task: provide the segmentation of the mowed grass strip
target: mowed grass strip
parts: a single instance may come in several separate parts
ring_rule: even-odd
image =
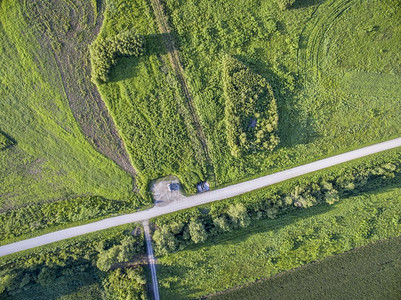
[[[374,73],[358,72],[346,72],[343,77],[342,86],[351,93],[369,97],[373,96],[378,97],[386,97],[397,98],[401,93],[401,75],[389,74]]]
[[[87,142],[75,120],[70,109],[53,54],[48,46],[38,43],[38,37],[41,33],[32,29],[23,16],[30,13],[17,1],[4,0],[0,4],[0,128],[16,141],[16,145],[0,152],[0,209],[3,210],[22,205],[85,195],[98,195],[107,198],[122,200],[130,196],[133,184],[132,178],[114,163],[99,153]]]
[[[397,186],[374,193],[370,193],[341,200],[338,204],[331,206],[322,206],[300,210],[273,220],[262,220],[254,223],[248,228],[221,235],[202,245],[190,247],[184,250],[158,258],[159,267],[158,274],[161,295],[165,299],[184,299],[200,297],[240,285],[257,281],[300,266],[360,247],[379,240],[399,236],[401,232],[401,221],[399,213],[401,206],[401,189]]]
[[[380,241],[358,249],[328,258],[322,261],[304,266],[292,271],[286,272],[267,280],[263,280],[256,283],[237,288],[209,298],[222,300],[227,299],[309,299],[398,299],[401,294],[401,280],[399,276],[401,272],[401,255],[399,250],[401,246],[401,236],[387,241]]]

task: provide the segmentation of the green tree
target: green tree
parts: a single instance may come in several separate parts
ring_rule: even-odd
[[[176,250],[177,244],[176,239],[173,233],[169,230],[168,226],[162,226],[154,232],[153,237],[153,239],[156,245],[157,252],[163,255],[169,252],[169,251],[173,251]]]
[[[204,242],[207,238],[207,233],[205,229],[203,224],[198,220],[191,220],[188,227],[191,238],[191,240],[195,243],[199,243]]]
[[[247,227],[250,223],[250,218],[247,211],[246,207],[241,203],[237,203],[230,206],[227,212],[231,219],[232,219],[233,223],[241,227]]]
[[[43,267],[38,275],[37,281],[39,284],[44,285],[49,283],[53,281],[56,277],[56,270],[50,267]]]
[[[277,3],[280,9],[282,10],[286,10],[290,8],[295,2],[295,0],[277,0]]]
[[[213,219],[213,223],[215,227],[218,231],[223,232],[231,231],[231,228],[228,220],[226,216],[223,215],[223,216],[218,217]]]

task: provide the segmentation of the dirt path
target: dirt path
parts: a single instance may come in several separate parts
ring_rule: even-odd
[[[195,129],[197,131],[200,142],[207,162],[210,167],[212,167],[212,164],[208,150],[206,137],[204,133],[197,113],[193,103],[193,99],[191,94],[186,80],[184,74],[184,72],[177,48],[171,34],[171,30],[169,26],[167,17],[164,12],[163,7],[160,0],[150,0],[154,12],[159,29],[160,33],[163,34],[163,39],[167,50],[167,54],[169,58],[171,64],[186,100],[192,117]]]
[[[154,300],[160,300],[159,292],[158,287],[158,282],[156,272],[156,261],[154,256],[153,251],[150,232],[149,221],[145,220],[143,224],[144,231],[147,248],[148,259],[149,261],[149,266],[151,271],[152,283],[152,288],[154,296]]]

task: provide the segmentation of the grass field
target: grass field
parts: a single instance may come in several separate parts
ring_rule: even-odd
[[[28,14],[34,14],[34,9],[30,6],[24,6],[25,2],[4,0],[0,4],[0,111],[0,129],[16,142],[13,147],[0,151],[0,209],[3,210],[18,206],[84,195],[97,195],[112,199],[121,200],[128,198],[133,191],[133,181],[130,175],[124,171],[112,161],[101,154],[87,141],[69,106],[67,91],[63,83],[62,73],[59,69],[56,57],[53,51],[54,43],[46,44],[39,26],[32,26]],[[38,4],[29,1],[29,5]],[[61,18],[68,17],[64,14]]]
[[[273,220],[266,220],[254,222],[251,226],[246,229],[237,230],[211,239],[202,245],[195,245],[181,251],[158,258],[159,265],[158,276],[162,299],[184,299],[198,297],[231,288],[242,284],[249,283],[319,260],[383,239],[395,237],[401,235],[401,222],[399,212],[401,208],[401,190],[398,185],[381,191],[343,199],[338,203],[332,206],[320,206],[294,212]]]
[[[177,175],[188,191],[194,191],[196,183],[203,179],[206,173],[206,166],[200,142],[196,135],[188,107],[180,91],[177,80],[169,65],[162,38],[154,21],[150,5],[147,1],[141,0],[130,2],[118,0],[108,2],[106,9],[104,22],[98,38],[111,37],[129,28],[144,36],[146,50],[144,55],[138,58],[123,58],[118,61],[116,66],[112,69],[109,82],[98,85],[99,90],[109,109],[126,144],[127,148],[137,172],[138,185],[142,189],[146,189],[150,181],[159,177],[171,174]]]
[[[377,242],[361,248],[342,254],[331,257],[317,263],[307,265],[289,272],[283,273],[268,280],[262,281],[232,290],[222,294],[210,297],[211,299],[308,299],[399,299],[401,292],[401,280],[399,276],[401,269],[401,256],[399,250],[401,246],[401,237],[389,240]]]
[[[194,96],[194,101],[209,144],[210,155],[214,165],[217,185],[227,183],[289,167],[322,157],[399,135],[400,116],[397,112],[400,108],[398,93],[401,64],[398,42],[401,34],[401,8],[399,0],[385,1],[381,0],[367,1],[354,0],[296,1],[292,9],[280,11],[275,0],[232,1],[220,0],[211,2],[207,0],[187,1],[163,0],[179,45],[186,75]],[[281,141],[274,153],[263,152],[238,158],[232,156],[228,148],[224,116],[225,103],[222,80],[223,58],[226,54],[233,56],[267,79],[273,89],[278,105],[279,126],[278,135]]]

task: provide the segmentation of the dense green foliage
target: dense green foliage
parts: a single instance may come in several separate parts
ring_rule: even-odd
[[[208,143],[210,155],[215,169],[216,185],[225,184],[291,167],[320,158],[400,135],[401,105],[398,95],[399,84],[388,84],[399,82],[401,71],[399,44],[401,37],[401,6],[399,0],[382,1],[334,0],[321,1],[317,0],[297,1],[289,9],[282,11],[275,0],[261,1],[257,0],[241,1],[219,0],[163,0],[179,47],[185,71]],[[277,103],[279,116],[278,133],[280,144],[273,152],[263,151],[234,158],[227,142],[227,131],[224,111],[226,102],[224,93],[222,57],[227,54],[237,58],[268,81],[272,88]]]
[[[283,10],[289,9],[295,2],[297,0],[277,0],[277,3],[280,9]]]
[[[267,81],[259,75],[254,73],[238,60],[230,56],[225,56],[223,63],[223,78],[225,98],[225,116],[228,144],[232,154],[236,157],[243,153],[255,152],[259,150],[263,150],[272,151],[279,144],[279,139],[277,135],[278,121],[277,105],[271,88]]]
[[[349,167],[342,170],[337,174],[325,171],[308,177],[309,179],[293,180],[290,184],[286,183],[258,191],[243,195],[224,201],[216,202],[207,206],[207,212],[197,207],[183,212],[179,212],[156,219],[157,229],[153,237],[156,247],[156,252],[160,255],[183,249],[189,245],[205,241],[207,239],[235,229],[247,227],[253,222],[262,218],[273,219],[300,208],[307,208],[325,203],[332,205],[342,198],[378,188],[398,181],[401,174],[401,165],[400,152],[391,159],[390,155],[386,163],[380,162],[371,165],[362,163],[353,168]],[[195,228],[191,230],[191,226]]]
[[[142,192],[148,189],[150,181],[166,175],[177,175],[187,191],[195,191],[195,184],[205,178],[206,168],[202,147],[194,129],[193,122],[188,106],[180,90],[175,74],[170,68],[166,50],[163,46],[163,41],[152,15],[152,10],[148,1],[140,0],[132,1],[114,0],[107,3],[104,22],[98,39],[106,39],[114,36],[128,28],[143,36],[146,44],[144,55],[135,58],[129,57],[118,59],[116,66],[111,70],[109,81],[98,86],[102,96],[108,107],[116,123],[137,172],[137,181]]]
[[[146,299],[145,286],[146,282],[142,267],[138,264],[135,254],[144,253],[144,240],[143,235],[134,237],[130,234],[132,230],[132,225],[115,228],[60,242],[43,247],[31,249],[26,252],[0,258],[0,298],[5,299],[53,299],[60,297],[67,299],[77,293],[77,295],[90,293],[91,297],[99,297],[95,299]],[[104,252],[121,248],[127,250],[125,256],[120,255],[120,262],[129,262],[129,266],[115,264],[112,271],[100,270],[96,267]],[[129,279],[130,285],[125,285]],[[89,291],[84,287],[90,286]]]
[[[68,98],[52,47],[47,42],[42,40],[44,26],[49,24],[51,20],[31,20],[28,16],[36,11],[37,1],[24,1],[2,0],[0,6],[0,129],[17,141],[15,146],[0,152],[0,210],[7,209],[28,204],[87,195],[98,195],[106,198],[119,200],[128,198],[132,192],[133,179],[112,161],[96,151],[86,139],[69,106]],[[64,20],[69,14],[63,11],[57,11],[57,20]],[[76,66],[82,69],[84,62]]]
[[[365,299],[397,299],[401,293],[401,286],[399,282],[399,275],[401,271],[401,259],[400,255],[401,237],[385,241],[381,241],[343,254],[330,257],[317,263],[310,264],[275,277],[229,291],[209,298],[214,299],[267,299],[301,299]]]
[[[181,299],[196,298],[264,278],[337,254],[383,239],[401,236],[401,190],[398,183],[394,188],[385,189],[378,192],[344,199],[332,206],[319,206],[306,209],[300,209],[273,220],[259,220],[248,227],[234,232],[222,234],[203,244],[195,245],[188,249],[164,256],[158,259],[159,266],[158,277],[162,299]],[[388,280],[393,281],[400,277],[393,272]],[[313,281],[309,281],[309,287],[313,286]]]
[[[0,131],[0,150],[4,150],[10,147],[14,144],[12,140],[5,135],[5,134]]]
[[[92,220],[102,217],[109,216],[113,214],[131,211],[140,204],[138,197],[133,195],[130,201],[120,201],[107,199],[97,196],[90,196],[70,199],[38,205],[32,205],[0,213],[0,244],[4,243],[8,243],[10,239],[15,240],[16,236],[19,239],[34,235],[39,235],[43,230],[65,225],[80,222]]]
[[[118,58],[125,57],[135,57],[143,54],[144,48],[144,42],[143,37],[137,35],[132,31],[124,31],[112,37],[102,39],[98,39],[91,45],[90,49],[92,68],[92,79],[97,83],[103,83],[108,81],[111,68],[115,65]]]
[[[143,275],[143,270],[140,266],[140,268],[132,268],[118,269],[111,271],[109,276],[103,283],[105,291],[105,298],[108,300],[114,300],[136,299],[140,300],[143,299],[147,299],[146,295],[144,292],[144,285],[147,283]]]

